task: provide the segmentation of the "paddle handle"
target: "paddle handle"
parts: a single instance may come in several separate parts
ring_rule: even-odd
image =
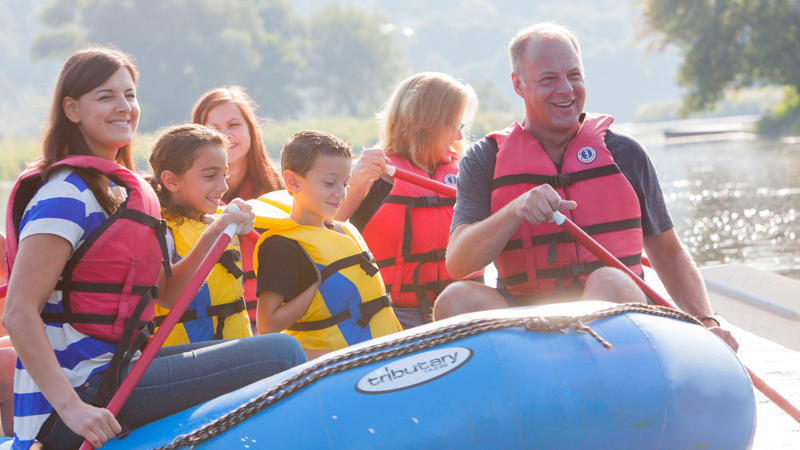
[[[165,318],[158,330],[150,340],[139,358],[111,400],[107,408],[116,416],[173,329],[226,249],[237,229],[237,223],[231,223],[224,229],[204,258],[196,271],[185,287]],[[79,450],[92,450],[93,446],[86,439]],[[227,211],[238,212],[239,208],[235,205],[229,205]]]
[[[457,191],[455,187],[449,186],[432,179],[409,172],[395,167],[396,166],[387,165],[387,174],[391,176],[415,185],[426,188],[447,197],[455,199]]]
[[[5,285],[0,286],[0,299],[5,298],[7,291],[8,286],[7,284]]]

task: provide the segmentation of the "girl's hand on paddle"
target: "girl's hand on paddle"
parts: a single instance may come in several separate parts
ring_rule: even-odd
[[[562,211],[571,210],[577,207],[577,203],[569,200],[562,200],[558,193],[549,185],[546,184],[532,189],[518,197],[513,203],[512,210],[517,217],[529,221],[533,226],[543,222],[551,222],[554,220],[553,215],[553,211]]]
[[[724,329],[716,326],[706,328],[711,332],[720,337],[735,353],[739,353],[738,352],[739,345],[737,341],[733,336],[731,332]]]
[[[383,174],[387,172],[387,166],[390,162],[383,149],[376,147],[363,150],[354,165],[349,182],[350,188],[358,189],[364,186],[368,188]]]
[[[72,431],[88,440],[92,444],[94,448],[99,448],[122,431],[121,427],[112,413],[108,410],[104,408],[98,408],[79,401],[72,404],[58,412],[63,421]]]
[[[231,201],[230,203],[217,218],[211,226],[215,227],[214,232],[221,233],[229,223],[237,223],[237,234],[243,235],[249,233],[253,228],[255,219],[255,215],[252,210],[252,206],[238,198]],[[230,205],[236,205],[240,211],[235,212],[229,211]]]

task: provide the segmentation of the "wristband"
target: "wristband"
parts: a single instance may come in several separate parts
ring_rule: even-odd
[[[706,320],[710,320],[714,322],[715,323],[717,327],[721,327],[721,325],[719,321],[715,318],[712,316],[706,316],[698,319],[701,323]]]

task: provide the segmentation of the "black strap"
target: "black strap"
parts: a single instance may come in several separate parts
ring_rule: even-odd
[[[243,273],[243,281],[248,281],[257,278],[254,270],[250,270]]]
[[[437,249],[424,253],[412,254],[403,259],[405,264],[410,263],[425,262],[427,263],[444,261],[446,256],[446,249]],[[393,258],[387,258],[377,261],[377,265],[381,269],[394,266],[396,258],[392,257]]]
[[[56,283],[55,289],[64,292],[82,292],[93,293],[116,294],[122,294],[125,285],[121,283],[105,283],[87,282],[67,281],[61,280]],[[130,295],[139,296],[144,295],[149,293],[153,298],[158,298],[159,286],[157,285],[151,286],[133,285],[131,289]]]
[[[129,362],[132,357],[127,357],[128,353],[134,354],[143,347],[147,340],[147,336],[140,339],[135,339],[135,344],[140,344],[138,348],[133,348],[132,335],[137,329],[141,331],[146,329],[148,325],[138,328],[138,325],[142,323],[141,317],[145,309],[154,298],[150,295],[145,293],[139,300],[132,314],[124,322],[123,330],[107,370],[102,377],[95,400],[95,403],[100,406],[106,406],[106,400],[112,396],[119,386],[121,372],[125,367],[121,363],[126,360]]]
[[[425,290],[433,292],[435,296],[440,295],[446,287],[455,282],[460,281],[470,281],[482,284],[484,284],[485,280],[483,275],[475,277],[459,280],[436,280],[424,283],[422,286]],[[415,284],[401,284],[400,293],[410,293],[415,292]],[[387,292],[391,292],[393,285],[391,284],[386,284],[385,288]]]
[[[246,309],[247,305],[243,298],[239,297],[235,302],[227,304],[224,308],[217,312],[218,320],[215,334],[212,340],[223,340],[223,331],[225,322],[227,318],[236,314],[240,313]]]
[[[617,165],[613,163],[612,164],[579,171],[549,176],[540,174],[515,174],[502,176],[494,179],[492,185],[493,190],[504,186],[522,184],[542,185],[548,184],[557,189],[562,187],[571,185],[581,181],[621,173],[621,171]]]
[[[413,197],[396,195],[390,194],[384,199],[382,203],[388,203],[406,205],[414,205],[413,208],[443,207],[455,205],[456,200],[451,198],[434,196]]]
[[[222,255],[218,261],[235,279],[241,278],[245,273],[235,264],[242,261],[241,254],[238,250],[234,249],[227,249]]]
[[[298,322],[287,328],[293,331],[312,331],[325,329],[331,327],[352,318],[352,316],[349,308],[328,318],[316,321]],[[384,294],[383,296],[357,305],[362,316],[356,322],[361,328],[365,328],[369,323],[374,315],[384,308],[393,306],[390,294]]]
[[[638,228],[641,228],[641,218],[634,218],[617,221],[608,222],[581,227],[587,234],[592,235]],[[562,232],[530,237],[532,246],[550,245],[554,243],[564,243],[573,242],[574,240],[567,232],[561,231]],[[522,249],[524,247],[521,239],[513,239],[508,241],[502,251],[506,251]]]
[[[168,227],[166,220],[161,220],[137,210],[125,209],[121,217],[144,225],[155,229],[155,234],[161,250],[162,256],[162,262],[167,278],[172,276],[171,267],[166,239],[166,235]]]
[[[248,310],[252,310],[257,309],[258,301],[256,300],[252,301],[250,301],[246,302],[246,309]],[[256,319],[253,317],[251,317],[251,321],[253,321]]]
[[[372,277],[379,272],[379,268],[375,266],[375,259],[369,251],[365,251],[358,254],[343,258],[333,262],[323,268],[320,272],[321,277],[320,284],[334,274],[352,266],[359,265],[364,272],[371,277]]]
[[[218,326],[221,320],[220,318],[224,313],[226,318],[232,315],[243,311],[248,308],[248,304],[244,301],[243,297],[241,297],[232,302],[225,303],[206,307],[206,312],[208,317],[218,317]],[[197,310],[195,309],[185,311],[178,321],[178,323],[184,323],[198,320]],[[155,317],[154,321],[156,327],[162,326],[161,325],[167,316],[165,315]],[[251,302],[255,308],[257,302]]]
[[[537,279],[551,279],[564,280],[578,276],[582,274],[588,274],[606,265],[601,261],[593,261],[579,264],[575,264],[553,269],[542,269],[536,270],[536,275]],[[497,287],[500,288],[520,284],[529,281],[527,271],[502,278],[498,277],[497,282]],[[641,254],[620,258],[619,259],[624,265],[629,267],[641,264]]]

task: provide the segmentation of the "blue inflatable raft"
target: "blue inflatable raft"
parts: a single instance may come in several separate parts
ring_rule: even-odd
[[[755,396],[748,374],[731,349],[700,325],[653,314],[665,311],[652,307],[612,313],[602,312],[619,306],[603,302],[574,303],[483,312],[442,321],[347,348],[131,432],[126,439],[110,441],[103,449],[154,449],[172,444],[172,448],[221,449],[291,448],[296,449],[582,449],[749,449],[755,433]],[[582,323],[561,316],[583,316]]]

